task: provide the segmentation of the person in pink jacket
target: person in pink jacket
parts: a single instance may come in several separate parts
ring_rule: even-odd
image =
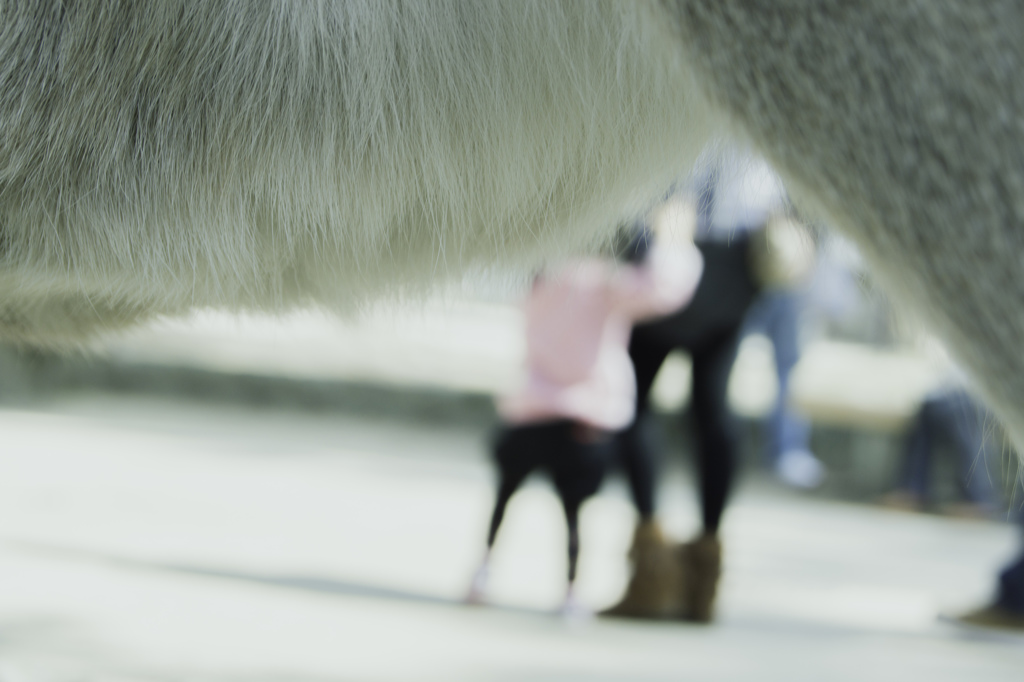
[[[482,602],[490,554],[509,499],[531,472],[539,468],[550,474],[562,502],[568,527],[568,587],[563,612],[572,613],[580,610],[573,593],[579,547],[577,514],[582,503],[597,491],[613,455],[613,434],[632,423],[635,407],[636,383],[628,348],[632,325],[639,320],[665,315],[684,306],[694,293],[703,270],[702,254],[688,241],[682,245],[654,245],[646,249],[649,232],[636,230],[626,255],[646,252],[640,263],[617,263],[609,259],[588,259],[536,277],[525,305],[526,339],[526,379],[521,389],[499,400],[498,409],[504,423],[492,451],[499,471],[499,485],[487,540],[487,553],[474,579],[468,600]]]

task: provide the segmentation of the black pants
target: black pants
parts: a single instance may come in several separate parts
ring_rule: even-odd
[[[606,434],[594,431],[568,420],[558,420],[503,429],[498,435],[493,452],[499,473],[499,487],[488,536],[488,547],[492,546],[509,500],[530,473],[539,469],[545,471],[551,478],[562,502],[569,532],[568,550],[569,562],[568,581],[574,581],[579,548],[578,525],[578,511],[583,502],[598,491],[611,459],[613,439]]]
[[[727,384],[738,349],[744,318],[759,291],[749,276],[747,240],[738,237],[731,242],[698,244],[705,261],[704,274],[691,303],[680,312],[657,321],[635,326],[629,348],[637,378],[637,409],[635,422],[618,436],[618,451],[629,480],[635,504],[642,518],[652,516],[655,507],[654,490],[657,479],[657,458],[648,433],[650,390],[657,372],[670,352],[678,348],[689,352],[693,362],[693,387],[692,400],[696,447],[696,457],[704,530],[710,533],[717,532],[736,471],[738,455],[738,439],[735,420],[727,405]]]
[[[1024,549],[1020,554],[1012,564],[1003,569],[999,577],[999,588],[997,596],[997,604],[1017,614],[1024,616]]]

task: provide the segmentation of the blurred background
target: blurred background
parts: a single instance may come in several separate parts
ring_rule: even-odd
[[[525,281],[477,277],[412,306],[385,305],[348,320],[310,311],[279,318],[203,313],[116,335],[70,356],[9,347],[0,354],[0,680],[257,680],[472,679],[515,680],[952,679],[1019,680],[1024,671],[1022,635],[956,623],[951,618],[994,599],[998,572],[1019,553],[1020,473],[995,421],[983,415],[967,446],[941,427],[953,418],[924,407],[962,387],[947,355],[905,311],[894,311],[851,245],[815,225],[812,261],[800,283],[799,354],[782,398],[773,340],[754,323],[745,329],[728,382],[728,402],[737,419],[741,456],[739,478],[722,526],[725,566],[713,625],[557,616],[565,587],[565,529],[558,498],[545,476],[535,474],[511,500],[492,558],[485,606],[462,604],[485,544],[496,479],[489,453],[498,418],[493,400],[523,382]],[[664,454],[658,515],[667,532],[680,541],[693,534],[700,518],[692,464],[691,358],[676,351],[664,362],[652,390],[655,440]],[[629,578],[627,554],[636,518],[622,475],[613,470],[582,510],[578,597],[595,612],[615,603]],[[805,450],[816,463],[789,470],[768,454],[773,410],[781,400],[810,426]]]

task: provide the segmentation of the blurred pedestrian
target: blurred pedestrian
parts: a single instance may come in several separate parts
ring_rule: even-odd
[[[790,400],[791,376],[801,356],[801,322],[807,308],[808,296],[805,288],[815,261],[815,246],[809,230],[790,216],[777,211],[768,221],[763,229],[752,232],[751,256],[755,277],[762,290],[747,315],[743,334],[762,333],[772,342],[778,391],[775,401],[767,420],[765,432],[765,461],[779,480],[794,488],[811,489],[820,486],[826,476],[825,468],[809,447],[811,428],[809,420],[793,408]]]
[[[637,320],[675,310],[690,300],[702,272],[702,258],[691,242],[672,249],[655,249],[637,265],[591,258],[536,277],[525,305],[526,335],[526,380],[523,388],[499,401],[499,412],[505,424],[498,435],[493,452],[500,477],[487,540],[487,551],[471,587],[469,601],[481,601],[485,590],[490,554],[509,499],[531,472],[540,469],[551,477],[562,502],[568,527],[568,587],[562,612],[571,613],[580,610],[573,591],[579,549],[578,514],[581,503],[596,492],[613,454],[614,433],[632,422],[636,391],[634,373],[626,350],[632,325]],[[645,236],[640,232],[626,250],[628,255],[646,251]]]
[[[634,422],[619,435],[620,451],[639,517],[630,550],[632,574],[623,598],[603,615],[645,618],[680,618],[702,623],[712,620],[722,553],[718,530],[734,478],[739,454],[736,423],[727,403],[727,386],[747,317],[763,288],[759,270],[767,266],[755,249],[764,249],[767,241],[753,236],[763,232],[773,217],[785,215],[787,202],[781,183],[767,163],[739,149],[728,148],[708,157],[692,186],[690,205],[696,227],[696,243],[704,258],[704,273],[691,304],[667,317],[635,326],[628,347],[637,375],[637,404]],[[692,357],[692,410],[696,444],[695,456],[701,502],[702,529],[692,541],[677,546],[667,539],[655,518],[656,455],[649,433],[649,394],[658,371],[669,353],[680,348]]]
[[[915,416],[905,442],[903,464],[897,487],[883,497],[882,502],[887,506],[912,510],[926,510],[932,506],[931,479],[940,446],[944,444],[952,454],[956,470],[955,479],[965,503],[954,507],[959,513],[974,516],[995,516],[1001,505],[988,465],[991,460],[991,438],[986,438],[985,425],[995,423],[992,415],[963,388],[963,383],[951,383],[933,391],[924,398]]]

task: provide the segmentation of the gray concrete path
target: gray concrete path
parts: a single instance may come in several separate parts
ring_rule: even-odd
[[[524,331],[522,316],[516,306],[452,296],[436,298],[424,305],[378,309],[352,321],[312,312],[297,313],[283,318],[205,313],[183,320],[168,320],[103,339],[96,347],[96,358],[123,365],[153,365],[306,380],[358,381],[384,385],[486,394],[504,393],[520,381]],[[807,347],[793,377],[793,400],[818,421],[889,431],[900,428],[915,410],[923,394],[940,382],[949,361],[914,349],[877,349],[860,344],[818,340]],[[777,389],[770,341],[754,335],[745,340],[729,388],[730,403],[738,415],[761,418],[772,408]],[[666,410],[675,410],[689,397],[689,361],[674,355],[654,388],[654,404]]]
[[[0,415],[0,682],[156,681],[495,680],[758,680],[1018,681],[1024,678],[1024,638],[962,630],[937,618],[987,598],[995,568],[1015,549],[1014,529],[998,524],[914,516],[795,497],[751,481],[742,488],[726,520],[727,567],[719,622],[711,627],[602,621],[566,622],[550,613],[561,597],[564,531],[557,502],[544,483],[531,484],[512,502],[493,565],[492,608],[469,608],[459,603],[480,551],[492,491],[481,431],[468,429],[132,398],[82,395]],[[621,486],[615,483],[585,508],[580,586],[583,600],[596,609],[613,602],[625,579],[624,555],[633,519]],[[694,497],[682,477],[667,482],[664,515],[673,532],[684,536],[695,527]]]

